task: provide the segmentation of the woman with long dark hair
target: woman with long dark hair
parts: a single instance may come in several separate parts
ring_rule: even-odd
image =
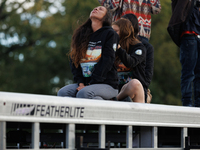
[[[127,19],[122,18],[112,24],[113,29],[119,34],[120,39],[118,48],[116,52],[116,62],[115,62],[118,69],[119,83],[119,89],[120,91],[117,97],[118,100],[122,100],[128,96],[132,99],[133,102],[139,102],[144,103],[145,101],[144,87],[146,83],[145,80],[145,66],[146,54],[146,50],[144,46],[134,35],[134,29],[131,22]]]
[[[118,83],[117,70],[114,64],[115,58],[115,52],[117,48],[119,37],[116,33],[111,27],[111,14],[106,8],[102,6],[98,6],[91,11],[89,19],[74,32],[72,39],[70,57],[71,59],[70,64],[72,73],[73,73],[75,84],[71,84],[66,86],[62,88],[58,91],[58,96],[76,97],[80,98],[97,99],[110,99],[118,94]]]

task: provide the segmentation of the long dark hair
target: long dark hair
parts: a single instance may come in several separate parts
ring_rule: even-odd
[[[133,14],[127,14],[121,17],[127,19],[130,21],[131,21],[132,24],[134,29],[134,35],[136,38],[139,31],[139,25],[137,17]]]
[[[92,22],[90,18],[78,28],[74,31],[74,33],[72,37],[71,48],[70,54],[69,54],[73,63],[74,63],[75,67],[79,67],[78,66],[80,63],[82,58],[85,58],[87,49],[91,34],[93,33],[92,24]],[[111,17],[111,13],[108,8],[107,11],[104,17],[103,18],[102,25],[105,26],[111,26],[112,21]]]
[[[138,43],[140,43],[140,42],[134,35],[134,29],[131,22],[128,19],[122,18],[120,19],[115,22],[113,22],[113,25],[117,25],[118,26],[120,31],[119,30],[119,35],[120,39],[119,43],[122,48],[126,50],[127,54],[129,51],[129,49],[130,45],[134,45]],[[119,64],[121,62],[119,58],[120,57],[116,57],[116,59],[115,64]]]

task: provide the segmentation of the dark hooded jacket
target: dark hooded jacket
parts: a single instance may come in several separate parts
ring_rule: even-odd
[[[192,12],[192,11],[194,4],[194,0],[172,0],[171,7],[172,5],[172,15],[167,29],[170,36],[174,42],[179,48],[180,46],[180,41],[182,25],[185,21],[186,22]]]
[[[84,77],[83,74],[84,71],[80,64],[77,69],[74,64],[70,60],[70,65],[72,73],[73,73],[74,81],[78,83],[84,83],[84,85],[93,84],[107,84],[111,86],[115,89],[118,89],[118,82],[117,69],[115,65],[114,66],[115,56],[115,51],[117,47],[119,41],[119,37],[117,33],[109,26],[104,26],[92,34],[89,41],[88,48],[92,51],[100,51],[100,55],[97,57],[101,56],[99,60],[94,66],[93,70],[90,77]],[[89,63],[94,61],[88,58],[87,58],[86,62]]]

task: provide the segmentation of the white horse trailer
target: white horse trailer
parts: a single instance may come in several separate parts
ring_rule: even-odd
[[[200,143],[200,108],[151,104],[134,103],[113,101],[95,100],[73,98],[41,95],[4,92],[0,92],[0,150],[17,149],[30,149],[37,150],[45,148],[56,150],[64,149],[69,150],[74,150],[80,147],[87,147],[91,149],[129,150],[180,150],[193,148],[197,148]]]

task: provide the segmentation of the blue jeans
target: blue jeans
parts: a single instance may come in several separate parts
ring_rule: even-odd
[[[73,84],[67,85],[63,87],[59,90],[57,94],[58,96],[67,97],[71,97],[82,98],[91,99],[108,100],[112,98],[117,96],[118,92],[118,90],[113,88],[113,87],[107,84],[94,84],[86,86],[82,89],[79,91],[77,91],[78,85],[76,82],[75,84]]]
[[[200,39],[199,39],[195,36],[183,36],[181,40],[180,53],[180,61],[182,66],[181,77],[181,84],[182,102],[183,106],[193,106],[192,99],[192,92],[194,89],[194,106],[196,107],[200,107]],[[193,84],[193,89],[192,87]]]

